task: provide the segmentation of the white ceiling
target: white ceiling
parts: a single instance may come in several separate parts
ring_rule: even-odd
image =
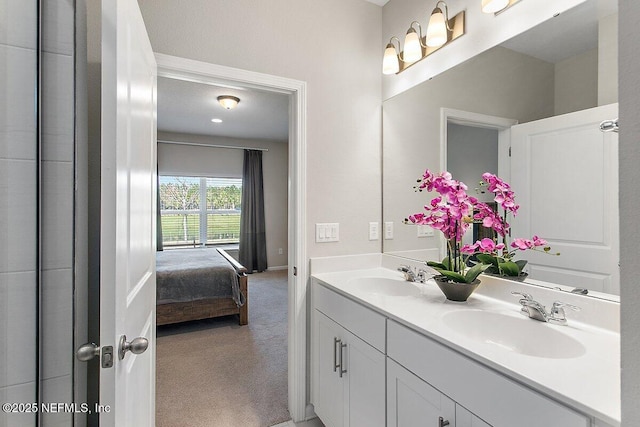
[[[158,77],[158,130],[163,131],[249,139],[288,140],[288,106],[289,100],[287,95],[250,89],[224,87],[167,78]],[[234,110],[226,110],[218,102],[216,98],[221,95],[232,95],[240,98],[240,102]],[[223,119],[221,124],[212,123],[211,118]]]

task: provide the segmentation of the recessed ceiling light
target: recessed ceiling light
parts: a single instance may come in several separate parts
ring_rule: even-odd
[[[214,123],[220,123],[224,122],[220,119],[218,118],[214,118],[210,120]]]

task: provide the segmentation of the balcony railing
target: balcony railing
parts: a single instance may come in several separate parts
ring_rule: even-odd
[[[236,210],[232,210],[216,209],[217,210],[207,210],[206,218],[201,221],[201,215],[200,210],[161,210],[161,217],[163,244],[167,246],[182,245],[201,245],[201,231],[203,226],[206,231],[206,244],[238,243],[240,234],[240,211]]]

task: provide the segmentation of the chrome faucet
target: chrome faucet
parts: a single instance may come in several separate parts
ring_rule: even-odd
[[[417,269],[417,271],[409,266],[405,265],[401,265],[397,270],[403,273],[406,281],[412,282],[425,283],[427,279],[427,274],[426,270],[422,269]]]
[[[580,307],[558,301],[554,302],[550,311],[548,313],[545,307],[541,304],[533,299],[531,295],[526,293],[513,291],[511,294],[521,296],[519,302],[522,306],[521,313],[526,316],[535,320],[561,325],[566,325],[567,321],[564,308],[569,308],[575,311],[580,311]]]

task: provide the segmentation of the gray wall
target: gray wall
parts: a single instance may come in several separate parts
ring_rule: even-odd
[[[380,221],[380,124],[381,74],[380,69],[381,7],[361,0],[274,0],[266,1],[244,0],[138,0],[154,51],[161,53],[300,80],[307,82],[307,165],[300,165],[306,169],[307,228],[308,256],[321,256],[380,252],[380,241],[368,241],[368,221]],[[315,244],[315,224],[323,222],[340,222],[340,242]]]
[[[554,80],[555,84],[554,115],[559,115],[571,112],[578,111],[598,106],[598,50],[594,49],[559,62],[555,64],[555,73]]]
[[[158,140],[181,141],[230,146],[265,148],[269,151],[263,152],[263,163],[267,256],[267,264],[270,269],[287,266],[288,243],[287,214],[288,174],[288,142],[263,140],[251,140],[162,132],[158,132]],[[243,160],[243,150],[166,144],[158,143],[159,171],[161,175],[182,175],[238,178],[242,178]],[[279,248],[283,250],[282,254],[277,253]]]
[[[640,241],[640,228],[638,224],[638,212],[640,212],[640,192],[637,187],[640,180],[640,119],[640,57],[637,53],[640,36],[640,3],[636,0],[619,0],[620,27],[619,40],[620,123],[620,197],[621,261],[620,265],[621,284],[622,398],[622,413],[623,427],[640,426],[640,361],[638,354],[640,347],[640,292],[638,292],[638,245]]]

